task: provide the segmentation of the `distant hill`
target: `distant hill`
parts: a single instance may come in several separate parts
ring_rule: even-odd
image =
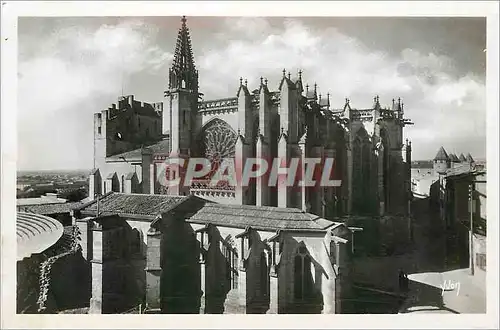
[[[70,170],[18,170],[17,172],[17,176],[32,175],[78,175],[87,175],[89,174],[91,170],[89,169],[74,169]]]

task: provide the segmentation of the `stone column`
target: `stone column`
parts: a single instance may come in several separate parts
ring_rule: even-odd
[[[268,164],[268,169],[264,175],[260,176],[256,179],[256,206],[266,206],[270,205],[270,200],[269,202],[270,194],[270,189],[268,181],[270,176],[268,174],[272,165],[272,162],[269,156],[269,147],[263,136],[259,136],[256,145],[256,158]]]
[[[200,314],[205,314],[206,298],[206,263],[202,256],[200,256],[200,262],[199,260],[200,270],[200,288],[202,292],[201,291],[200,304]]]
[[[311,201],[307,193],[310,188],[306,186],[306,180],[305,176],[306,172],[306,150],[305,139],[299,142],[297,150],[300,154],[300,163],[299,167],[300,171],[298,173],[300,188],[299,186],[300,191],[298,194],[300,197],[299,205],[294,206],[306,212],[309,212],[308,205],[310,206]]]
[[[347,186],[348,194],[347,199],[348,197],[347,204],[347,214],[351,214],[352,210],[353,192],[352,182],[353,180],[353,163],[352,150],[350,145],[349,147],[346,152],[347,152]]]
[[[150,169],[149,171],[150,175],[150,186],[149,190],[151,194],[156,194],[158,190],[156,186],[157,185],[156,182],[158,181],[156,168],[156,164],[157,163],[153,162],[149,165]]]
[[[84,219],[75,219],[75,223],[78,229],[79,233],[79,238],[78,240],[82,249],[82,255],[85,260],[91,261],[93,257],[92,253],[93,247],[93,237],[91,227],[92,223],[89,217]]]
[[[378,156],[378,189],[379,211],[379,215],[383,215],[385,212],[385,200],[384,179],[384,145],[381,145]]]
[[[103,234],[101,230],[95,230],[93,234],[92,248],[93,252],[93,259],[90,261],[92,265],[92,296],[90,299],[90,303],[89,314],[102,314],[103,310],[103,257]]]
[[[244,257],[247,257],[250,246],[249,245],[248,239],[246,236],[248,233],[240,237],[240,243],[238,249],[239,260],[238,271],[238,287],[239,307],[247,314],[248,301],[247,292],[247,264]]]
[[[335,204],[334,194],[335,196],[335,187],[326,187],[325,192],[325,213],[323,217],[328,219],[332,219],[336,214],[334,214],[333,210],[337,211],[337,206],[339,206]],[[325,160],[329,158],[334,158],[333,171],[334,171],[333,176],[336,179],[341,179],[337,173],[338,168],[337,165],[338,163],[336,159],[336,152],[335,145],[329,148],[325,148],[324,153]]]
[[[93,234],[92,235],[92,257],[91,261],[92,275],[92,294],[90,302],[89,314],[101,314],[105,312],[106,305],[105,296],[105,290],[103,290],[104,280],[105,282],[104,273],[104,251],[103,245],[105,245],[105,235],[100,226],[92,222],[91,222]]]
[[[234,159],[235,163],[235,171],[237,184],[235,188],[235,195],[237,203],[241,205],[245,205],[248,204],[248,192],[249,188],[247,184],[244,186],[242,181],[243,177],[243,173],[246,162],[248,155],[249,146],[247,145],[243,136],[239,135],[236,142],[235,147],[235,155]]]
[[[246,270],[240,267],[238,270],[238,287],[239,305],[244,308],[243,309],[246,314],[247,310],[247,291]]]
[[[273,269],[272,271],[269,278],[270,282],[270,293],[269,291],[270,296],[269,311],[268,309],[267,314],[278,314],[279,312],[279,303],[278,299],[279,295],[278,286],[278,274],[274,273]]]
[[[160,291],[162,270],[161,265],[161,241],[162,233],[157,229],[151,227],[147,234],[147,246],[146,281],[146,302],[148,310],[161,310],[161,295]]]
[[[312,148],[311,153],[313,158],[318,158],[322,161],[318,164],[316,164],[315,174],[313,178],[316,182],[315,186],[309,188],[310,192],[309,194],[312,213],[316,214],[321,216],[322,214],[324,194],[324,187],[321,186],[321,178],[324,166],[324,158],[323,156],[324,150],[323,146],[316,146]]]
[[[276,168],[273,168],[273,176],[277,176],[277,206],[285,208],[290,206],[292,190],[287,184],[288,179],[288,175],[282,173],[288,173],[289,171],[282,169],[277,169],[285,167],[290,168],[290,158],[291,154],[290,151],[291,147],[288,143],[288,139],[286,134],[282,133],[278,143],[277,160],[277,164]]]

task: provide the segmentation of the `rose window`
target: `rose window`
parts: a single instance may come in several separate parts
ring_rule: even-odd
[[[204,146],[206,158],[215,166],[219,165],[224,158],[233,158],[235,154],[235,143],[237,138],[236,134],[228,124],[221,120],[215,119],[207,125],[204,131]]]

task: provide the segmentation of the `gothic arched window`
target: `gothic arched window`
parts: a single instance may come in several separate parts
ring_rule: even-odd
[[[302,245],[298,249],[296,254],[294,258],[294,298],[297,300],[304,300],[312,297],[313,291],[313,282],[311,270],[311,258],[308,252],[306,247]]]
[[[225,122],[219,119],[214,119],[205,126],[203,132],[203,139],[205,155],[210,161],[213,164],[217,166],[225,158],[233,158],[235,154],[235,145],[237,136],[233,129]]]
[[[142,233],[137,229],[135,227],[132,231],[131,236],[131,254],[134,255],[141,255],[142,253],[142,238],[143,240]]]
[[[229,234],[222,243],[223,247],[222,253],[224,256],[226,264],[226,278],[228,285],[228,287],[233,289],[237,288],[238,280],[238,255],[236,246],[233,237]]]

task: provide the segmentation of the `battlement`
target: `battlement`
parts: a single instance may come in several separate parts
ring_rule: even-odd
[[[101,113],[95,113],[98,115],[102,113],[107,120],[115,118],[120,113],[126,111],[131,111],[135,114],[151,117],[161,117],[163,109],[163,102],[147,103],[142,101],[138,101],[134,99],[134,95],[129,95],[127,96],[120,96],[116,103],[112,103],[107,109],[100,112]]]

